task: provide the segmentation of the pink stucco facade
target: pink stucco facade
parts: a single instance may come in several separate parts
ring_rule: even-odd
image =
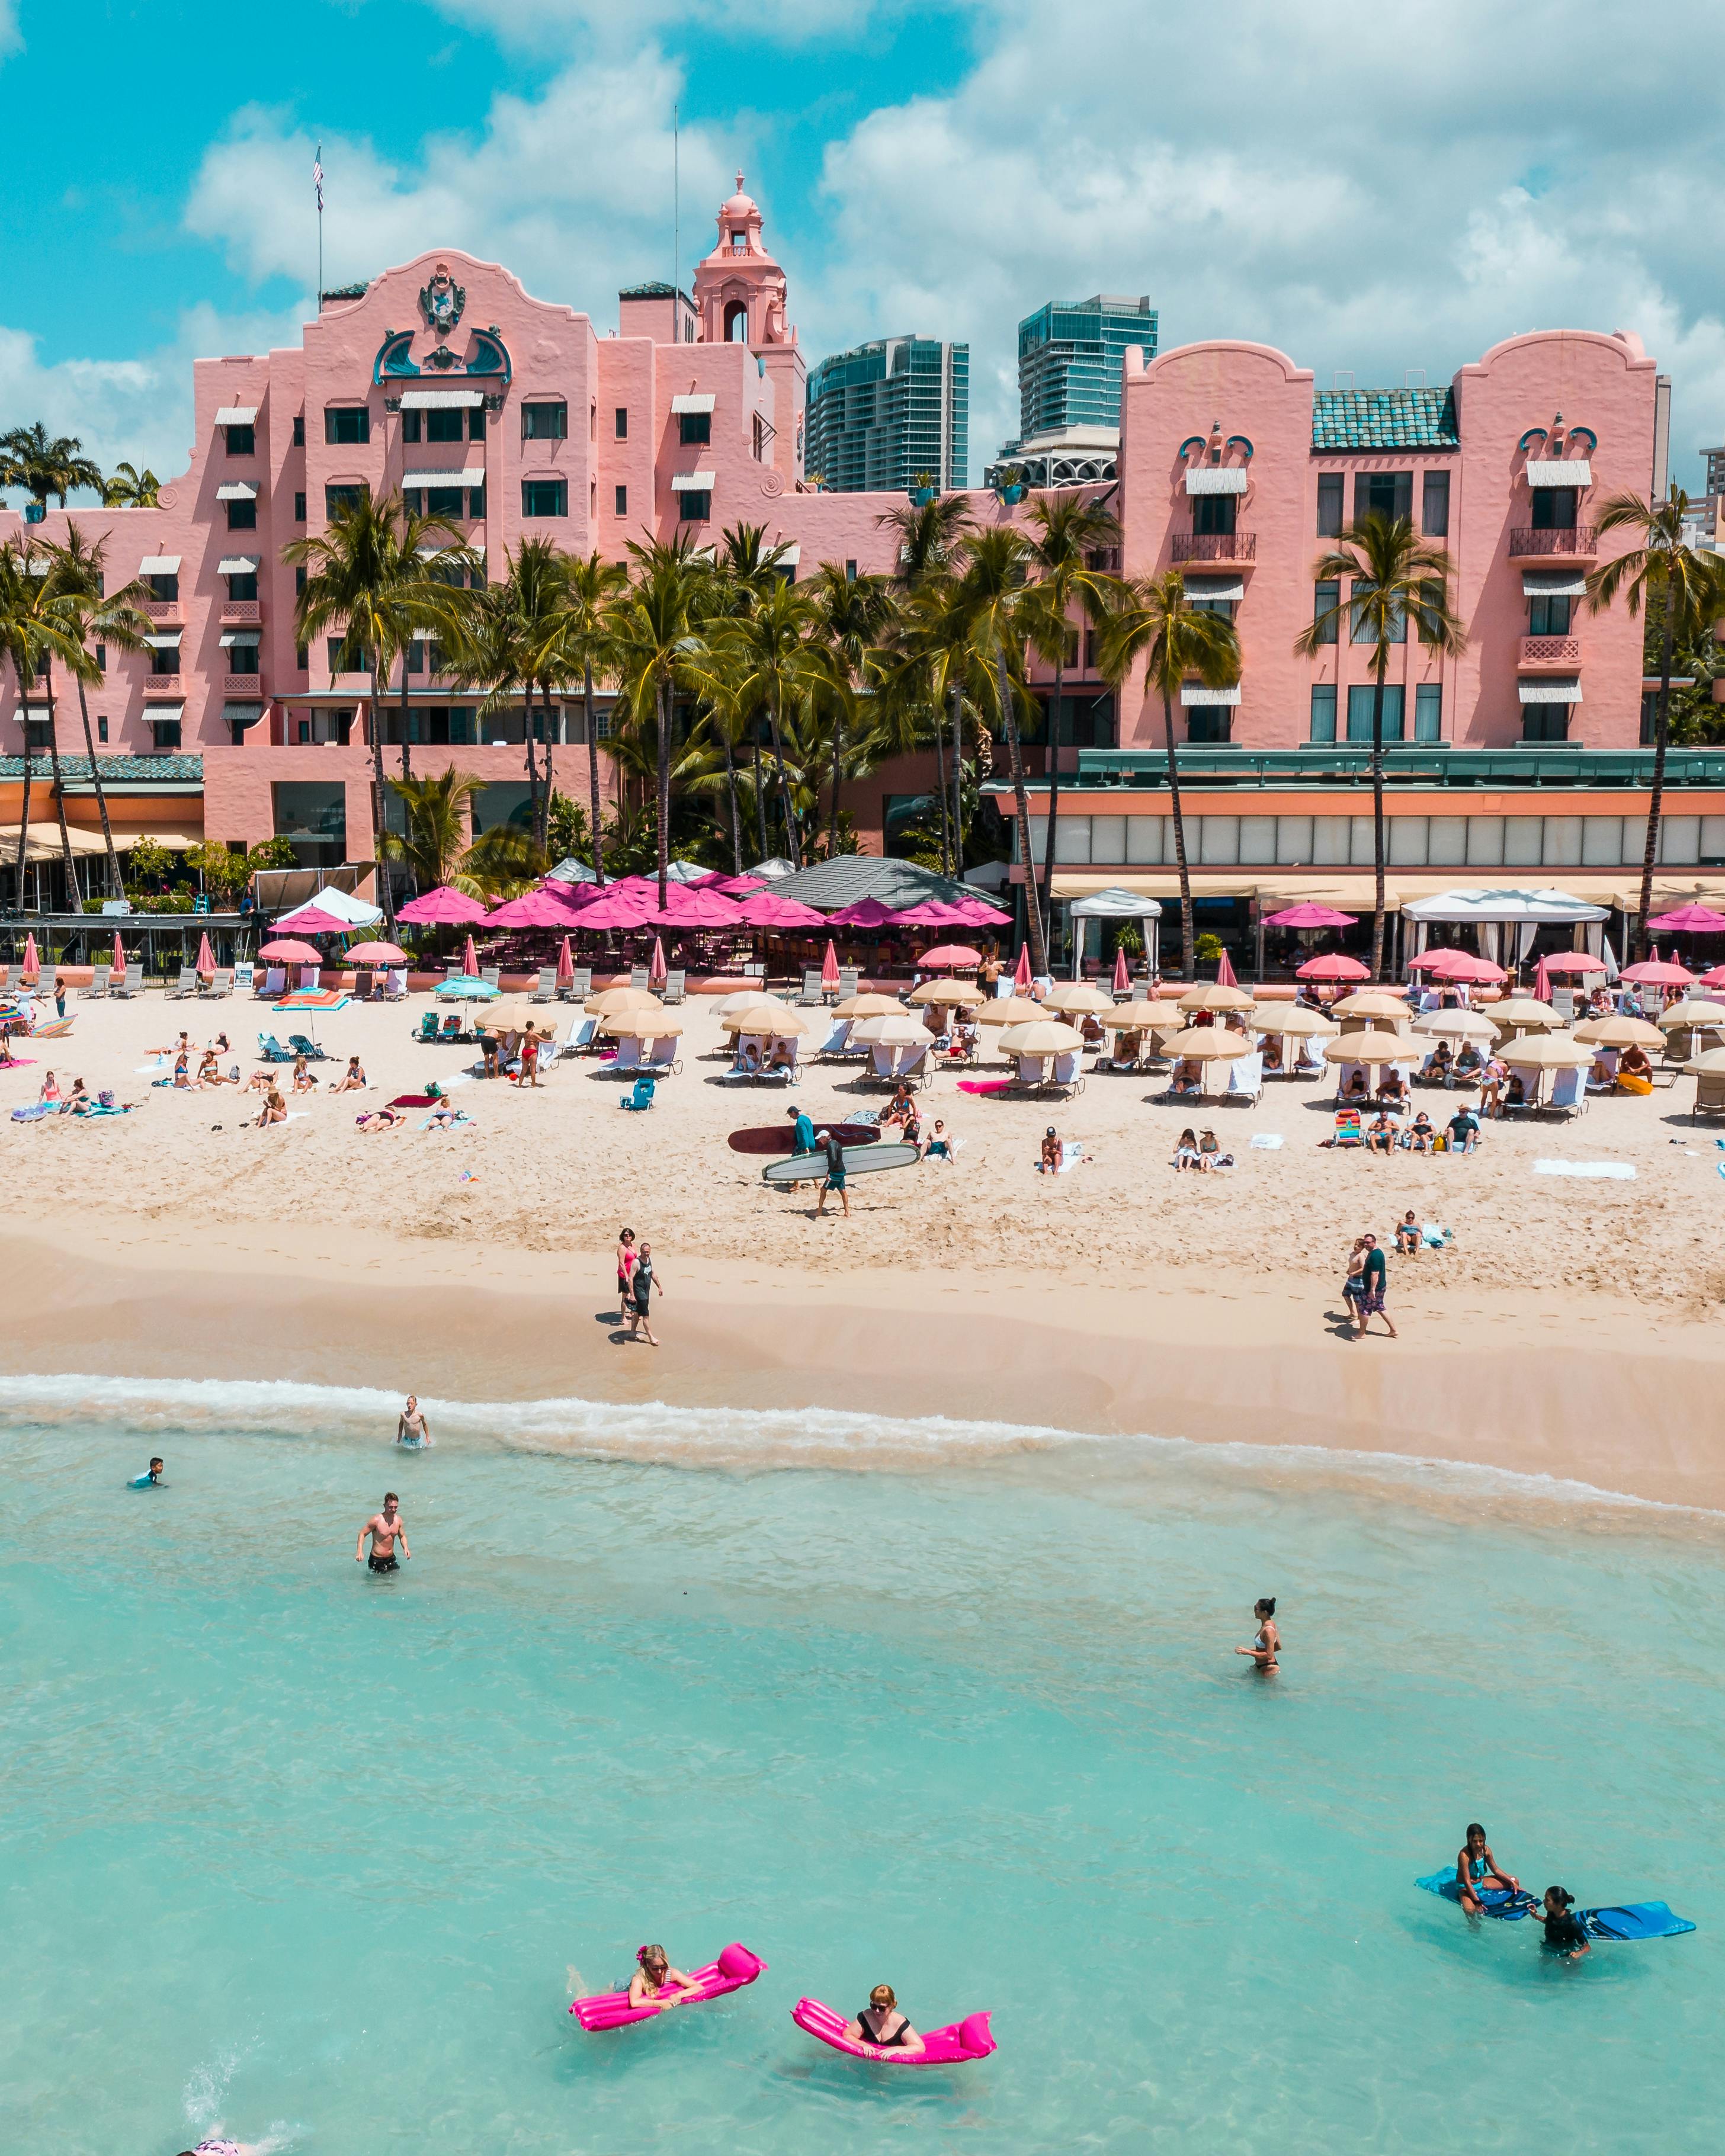
[[[742,519],[795,550],[799,576],[828,560],[888,573],[896,551],[879,518],[898,498],[803,490],[804,364],[787,286],[740,178],[686,300],[657,285],[621,295],[616,328],[531,296],[504,267],[438,249],[376,277],[359,296],[326,301],[298,347],[196,362],[194,437],[185,470],[163,485],[157,509],[71,511],[84,532],[105,541],[110,588],[143,572],[176,580],[152,607],[160,635],[178,638],[178,668],[115,652],[90,706],[104,755],[147,760],[175,747],[202,759],[201,792],[179,773],[152,788],[145,761],[114,789],[121,824],[255,843],[304,816],[281,788],[316,785],[345,805],[345,856],[370,858],[369,755],[363,744],[363,676],[331,675],[326,649],[297,650],[288,542],[322,531],[338,488],[440,490],[494,575],[526,535],[621,559],[629,542],[688,533],[703,545]],[[1640,685],[1640,629],[1620,609],[1587,618],[1553,651],[1530,648],[1524,569],[1594,563],[1582,533],[1606,495],[1647,489],[1656,468],[1656,371],[1633,336],[1560,332],[1512,337],[1455,377],[1455,444],[1414,448],[1315,448],[1313,377],[1268,346],[1217,341],[1127,363],[1118,488],[1106,490],[1124,526],[1123,568],[1235,578],[1245,670],[1228,737],[1242,747],[1292,747],[1311,739],[1313,685],[1334,685],[1343,738],[1348,686],[1364,679],[1364,653],[1343,639],[1313,661],[1292,653],[1311,612],[1322,478],[1341,475],[1350,515],[1361,473],[1409,474],[1416,520],[1429,470],[1449,475],[1447,545],[1471,643],[1460,660],[1440,660],[1410,639],[1391,676],[1406,689],[1408,739],[1419,685],[1440,688],[1444,741],[1488,747],[1522,738],[1521,680],[1562,669],[1580,683],[1568,737],[1599,747],[1635,742]],[[479,697],[422,675],[408,678],[417,767],[456,761],[490,784],[524,780],[521,715],[476,725],[466,717]],[[1576,537],[1518,555],[1514,534],[1533,524],[1528,457],[1585,460]],[[1190,473],[1239,470],[1235,536],[1194,546]],[[886,796],[927,781],[898,766],[850,798],[865,844],[878,844]],[[1117,718],[1120,747],[1160,746],[1161,716],[1129,683]],[[552,752],[563,787],[580,789],[579,708],[558,716]],[[75,699],[61,696],[58,734],[67,755],[84,748]],[[1100,690],[1086,655],[1070,680],[1080,696]],[[1014,514],[978,492],[980,521]],[[51,509],[43,536],[63,536],[67,516]],[[237,596],[234,579],[251,573],[257,597]],[[0,716],[18,717],[9,680]]]

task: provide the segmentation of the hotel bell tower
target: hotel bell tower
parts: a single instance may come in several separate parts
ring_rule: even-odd
[[[743,188],[743,173],[737,172],[736,192],[718,209],[716,244],[694,270],[694,299],[703,341],[741,343],[753,353],[762,374],[774,383],[774,437],[771,463],[787,486],[794,485],[802,477],[803,419],[807,372],[794,326],[787,321],[787,281],[783,270],[763,246],[762,210]]]

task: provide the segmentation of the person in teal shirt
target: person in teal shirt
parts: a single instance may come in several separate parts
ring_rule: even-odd
[[[804,1110],[792,1108],[786,1111],[794,1116],[793,1149],[797,1153],[811,1152],[815,1149],[815,1133],[812,1121]]]

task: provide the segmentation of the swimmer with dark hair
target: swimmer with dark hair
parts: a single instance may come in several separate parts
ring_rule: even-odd
[[[1256,1669],[1266,1674],[1276,1672],[1279,1667],[1280,1636],[1275,1621],[1276,1602],[1274,1598],[1261,1598],[1255,1603],[1254,1613],[1259,1625],[1259,1630],[1250,1645],[1235,1648],[1235,1655],[1252,1657]]]

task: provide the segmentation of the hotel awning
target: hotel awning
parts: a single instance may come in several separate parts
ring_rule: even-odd
[[[223,557],[218,563],[218,573],[223,575],[256,573],[259,567],[259,557],[239,556]]]
[[[151,701],[146,689],[147,716],[153,720],[171,720],[181,717],[184,708],[183,698],[177,697]]]
[[[781,550],[776,551],[773,567],[797,567],[800,561],[800,545],[796,542],[784,546]]]
[[[244,727],[251,726],[262,718],[265,707],[261,701],[228,701],[223,705],[223,717],[226,722]]]
[[[1590,464],[1587,459],[1530,460],[1526,468],[1528,486],[1537,488],[1587,489],[1592,485]]]
[[[177,652],[181,643],[182,632],[179,631],[151,632],[141,637],[141,643],[152,649],[172,650]]]
[[[484,393],[476,390],[457,389],[431,390],[423,389],[405,391],[399,399],[401,409],[478,408],[484,405]]]
[[[465,466],[453,470],[404,471],[401,483],[403,488],[418,489],[440,487],[473,487],[484,485],[485,476],[484,466]]]
[[[246,629],[225,631],[221,634],[219,639],[220,646],[224,649],[240,644],[254,647],[259,641],[259,630],[255,626]]]
[[[1247,490],[1247,471],[1241,466],[1199,466],[1188,469],[1185,474],[1185,491],[1189,495],[1244,494]]]
[[[715,484],[715,475],[711,472],[696,471],[692,473],[674,475],[670,481],[673,492],[694,491],[711,492]]]
[[[219,408],[215,415],[214,424],[218,426],[249,425],[255,422],[259,407],[229,406]]]
[[[1528,677],[1519,680],[1517,685],[1519,700],[1523,704],[1577,704],[1584,701],[1579,676],[1554,675],[1548,677]]]
[[[1187,595],[1194,600],[1235,601],[1243,599],[1245,588],[1244,576],[1237,574],[1203,573],[1189,568],[1183,572]]]
[[[1586,592],[1586,572],[1582,567],[1553,570],[1524,570],[1522,577],[1522,590],[1524,597],[1553,596],[1582,597]]]
[[[672,397],[670,406],[671,414],[699,413],[711,414],[716,408],[716,398],[714,393],[686,393]]]
[[[219,501],[256,501],[259,495],[259,487],[254,483],[244,481],[231,481],[219,485],[216,490],[216,498]]]
[[[166,575],[177,574],[180,569],[182,557],[161,555],[145,557],[140,562],[138,574],[141,576]]]
[[[1181,701],[1183,706],[1237,706],[1242,699],[1239,685],[1224,687],[1210,687],[1201,684],[1188,682],[1182,685]]]

